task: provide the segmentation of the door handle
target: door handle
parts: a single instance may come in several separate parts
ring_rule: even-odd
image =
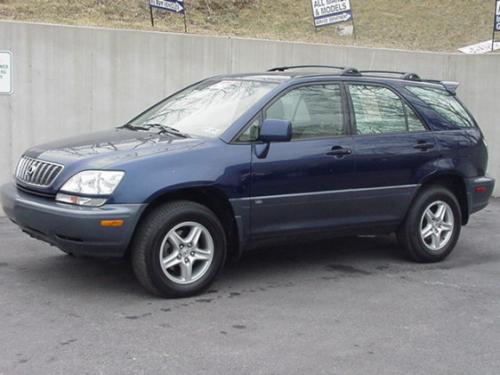
[[[422,151],[426,151],[435,147],[433,143],[431,143],[424,141],[418,141],[416,145],[413,147],[416,149],[418,149]]]
[[[346,148],[339,146],[333,146],[330,151],[325,154],[329,156],[341,157],[352,154],[352,150],[350,148]]]

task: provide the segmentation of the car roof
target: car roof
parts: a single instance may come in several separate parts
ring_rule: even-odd
[[[390,83],[398,82],[407,85],[420,85],[448,91],[451,94],[455,95],[458,84],[457,82],[422,79],[416,73],[388,71],[368,70],[364,71],[354,68],[314,65],[301,65],[299,66],[281,67],[273,68],[265,72],[249,73],[240,73],[224,75],[220,75],[213,78],[235,79],[281,83],[298,80],[306,80],[309,78],[317,80],[323,79],[338,79],[361,80],[369,82]]]

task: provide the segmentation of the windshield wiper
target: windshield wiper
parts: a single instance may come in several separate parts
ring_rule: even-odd
[[[151,128],[155,128],[160,129],[160,133],[164,133],[163,132],[176,135],[187,139],[188,135],[181,132],[177,129],[169,126],[158,123],[151,123],[153,124],[148,124],[140,125],[149,129]]]
[[[120,127],[121,128],[133,130],[148,130],[148,128],[128,123]]]
[[[134,130],[149,130],[153,128],[155,129],[159,129],[161,131],[158,133],[166,133],[175,135],[179,137],[186,138],[190,137],[186,134],[181,132],[177,129],[169,126],[158,123],[145,124],[141,125],[134,125],[129,123],[129,124],[124,125],[123,128],[126,128]]]

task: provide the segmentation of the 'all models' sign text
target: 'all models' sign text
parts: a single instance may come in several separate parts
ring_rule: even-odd
[[[495,23],[494,28],[495,26],[495,31],[499,31],[500,33],[500,0],[497,0],[496,3]]]
[[[314,27],[319,27],[348,21],[352,19],[352,11],[351,7],[350,0],[312,0],[312,7],[314,22]]]

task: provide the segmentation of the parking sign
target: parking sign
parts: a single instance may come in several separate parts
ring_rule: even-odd
[[[12,89],[12,55],[10,51],[0,51],[0,94],[11,94],[13,90]]]

